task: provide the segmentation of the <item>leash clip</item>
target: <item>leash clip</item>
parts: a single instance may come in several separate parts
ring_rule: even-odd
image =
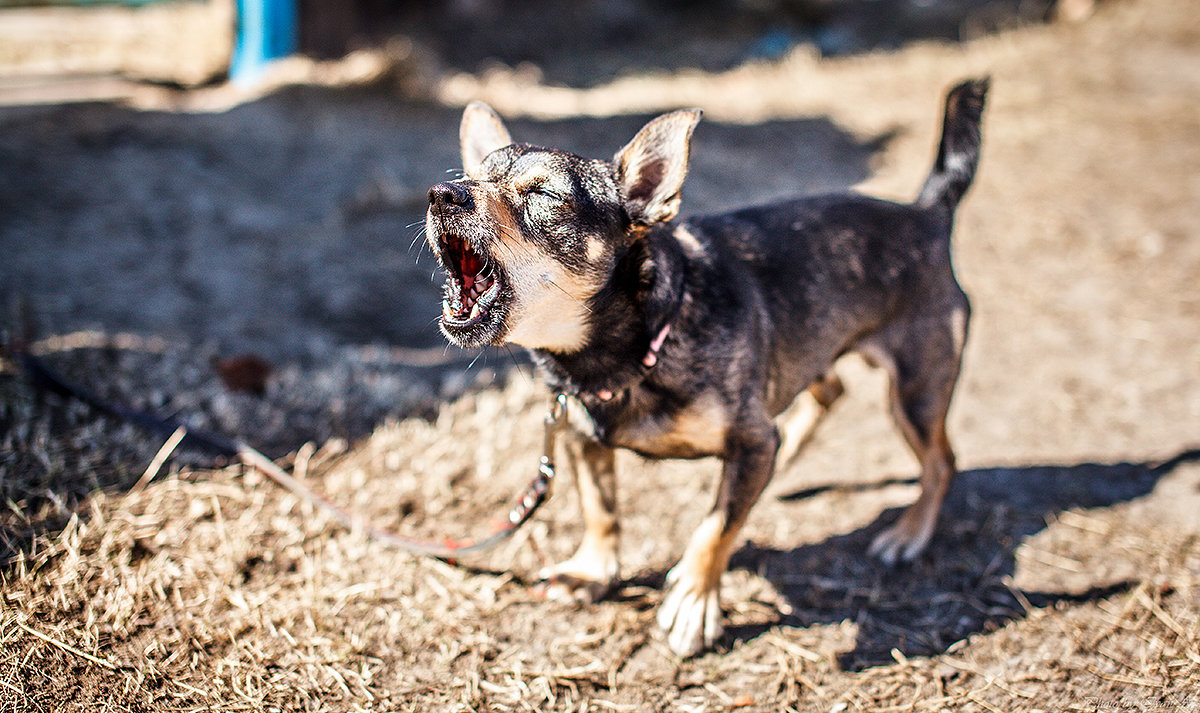
[[[554,452],[558,434],[562,431],[566,424],[567,410],[567,395],[563,393],[557,393],[544,419],[544,433],[543,454],[540,460],[539,471],[545,473],[549,479],[554,477]]]
[[[566,425],[567,405],[567,397],[565,393],[559,393],[555,397],[544,419],[544,442],[543,453],[539,460],[538,471],[535,477],[509,514],[510,527],[514,529],[525,522],[544,501],[548,495],[551,483],[556,474],[554,456],[557,437]]]

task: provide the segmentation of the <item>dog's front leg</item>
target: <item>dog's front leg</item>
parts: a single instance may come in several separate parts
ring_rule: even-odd
[[[575,477],[585,526],[583,538],[575,554],[567,560],[542,570],[538,576],[545,583],[547,595],[553,598],[587,602],[597,601],[611,589],[619,573],[618,541],[619,527],[617,512],[615,467],[613,450],[570,428],[565,448],[568,463]]]
[[[760,423],[731,432],[715,505],[694,533],[680,561],[667,575],[667,593],[658,613],[657,622],[666,633],[668,646],[680,656],[690,656],[712,646],[723,633],[719,600],[720,577],[726,568],[737,536],[745,522],[749,512],[773,474],[779,436],[774,426],[764,415]]]

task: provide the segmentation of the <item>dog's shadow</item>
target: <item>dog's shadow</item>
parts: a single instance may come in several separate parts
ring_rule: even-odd
[[[769,623],[730,627],[728,634],[735,641],[752,639],[776,625],[803,627],[852,621],[859,627],[855,648],[839,657],[842,668],[856,670],[893,661],[896,651],[905,656],[934,656],[975,632],[989,631],[1036,608],[1101,599],[1131,587],[1128,581],[1086,585],[1074,591],[1022,591],[1013,585],[1017,547],[1046,527],[1047,521],[1063,510],[1112,506],[1150,494],[1162,477],[1183,463],[1200,460],[1200,449],[1191,449],[1161,463],[1078,464],[987,468],[961,472],[947,501],[936,538],[918,562],[889,568],[864,554],[875,535],[899,516],[899,508],[886,511],[872,524],[857,531],[793,549],[764,548],[749,543],[736,552],[729,567],[750,570],[767,579],[787,601],[792,611]],[[815,497],[837,485],[790,492],[780,499],[792,501]],[[852,491],[889,484],[851,487]]]

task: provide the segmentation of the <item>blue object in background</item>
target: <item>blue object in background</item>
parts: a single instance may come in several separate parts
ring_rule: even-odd
[[[750,44],[745,54],[747,59],[774,61],[783,58],[797,43],[799,38],[790,30],[779,27],[772,27]]]
[[[297,50],[297,0],[237,0],[237,35],[230,71],[230,79],[238,83],[250,83],[257,79],[270,61],[292,54]]]

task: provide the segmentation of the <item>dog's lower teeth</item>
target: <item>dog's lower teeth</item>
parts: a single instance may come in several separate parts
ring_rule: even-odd
[[[484,314],[495,300],[499,292],[499,284],[493,275],[476,274],[451,283],[453,288],[443,300],[443,318],[452,323],[462,323],[472,321]]]
[[[478,302],[485,306],[489,306],[495,301],[499,294],[499,284],[494,280],[489,280],[487,284],[487,288],[482,295],[479,295]]]

